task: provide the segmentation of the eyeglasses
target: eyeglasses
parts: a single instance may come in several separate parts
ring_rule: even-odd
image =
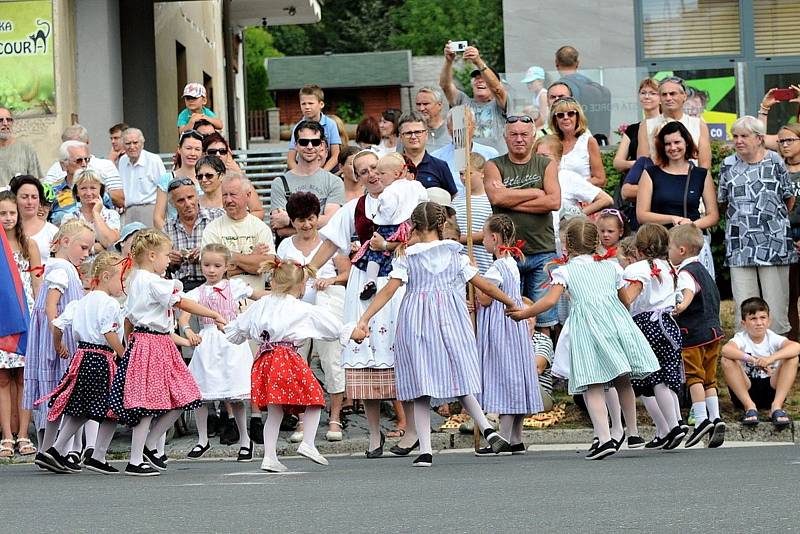
[[[210,181],[214,178],[220,175],[218,174],[220,173],[200,173],[196,174],[196,176],[197,181]]]
[[[227,155],[229,151],[228,150],[227,148],[210,148],[206,150],[206,154],[210,156],[216,156],[218,155],[223,156]]]
[[[88,165],[91,159],[91,155],[88,156],[75,158],[72,162],[77,164],[80,165],[84,165],[84,164]]]
[[[10,117],[0,117],[0,123],[8,123],[10,124],[14,122],[14,118]]]
[[[788,146],[794,143],[795,142],[800,141],[800,138],[795,137],[793,138],[786,138],[780,139],[780,137],[777,141],[779,145],[784,146]]]
[[[410,138],[415,137],[419,138],[423,136],[423,134],[427,134],[427,130],[413,130],[411,131],[407,131],[400,134],[404,137]]]
[[[649,91],[642,91],[638,94],[641,96],[653,97],[657,97],[658,95],[658,93],[657,92]]]
[[[529,116],[525,115],[509,115],[506,119],[506,124],[511,124],[519,122],[526,123],[534,123],[533,119]]]
[[[563,119],[566,117],[573,118],[578,115],[578,112],[574,110],[569,110],[565,112],[558,112],[554,113],[554,116],[558,119]]]
[[[319,147],[322,143],[322,139],[318,138],[301,138],[297,139],[298,146],[306,147],[310,145],[314,147]]]
[[[178,178],[171,181],[168,185],[167,192],[170,192],[182,186],[195,186],[194,182],[189,178]]]

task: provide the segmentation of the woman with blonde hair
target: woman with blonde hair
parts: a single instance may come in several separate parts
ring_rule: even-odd
[[[586,117],[580,104],[572,97],[558,99],[552,106],[549,126],[551,130],[561,140],[563,147],[563,155],[561,161],[560,168],[576,172],[597,187],[605,187],[606,177],[600,154],[599,145],[588,130]]]
[[[96,242],[88,259],[90,262],[95,255],[113,246],[120,236],[120,216],[115,210],[104,207],[103,200],[105,189],[102,178],[97,171],[88,168],[79,171],[75,174],[73,187],[75,196],[79,203],[79,211],[66,214],[63,219],[64,222],[74,218],[85,222],[94,229]]]

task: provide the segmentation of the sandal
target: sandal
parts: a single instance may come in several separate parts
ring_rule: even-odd
[[[333,420],[329,421],[329,422],[329,427],[335,425],[339,427],[339,431],[330,430],[330,428],[326,434],[326,440],[331,442],[336,441],[342,441],[343,437],[343,433],[342,432],[343,426],[341,422]]]
[[[32,443],[30,439],[26,438],[19,438],[16,442],[17,446],[17,450],[20,455],[25,456],[32,455],[36,453],[37,449]]]
[[[791,424],[791,421],[786,413],[783,409],[777,409],[772,412],[771,417],[771,421],[773,425],[776,430],[781,430],[787,427]]]
[[[15,441],[12,439],[2,439],[0,442],[0,458],[9,458],[13,457],[14,453],[14,449]]]
[[[753,409],[749,409],[751,410],[746,410],[741,422],[743,426],[748,427],[753,427],[759,425],[758,415],[758,411]]]
[[[386,435],[387,438],[400,438],[404,437],[406,430],[403,428],[397,428],[397,429],[387,432]]]

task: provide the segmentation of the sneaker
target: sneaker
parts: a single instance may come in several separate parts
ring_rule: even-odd
[[[120,472],[107,462],[101,462],[94,459],[90,456],[85,459],[83,463],[84,467],[88,470],[96,472],[102,474],[116,474]]]
[[[278,473],[285,472],[289,469],[286,466],[277,460],[270,459],[265,457],[262,462],[260,469],[269,472]]]
[[[81,468],[81,457],[79,453],[75,452],[71,452],[64,456],[61,462],[64,468],[70,473],[80,473],[82,469]]]
[[[263,445],[263,423],[260,417],[251,417],[249,427],[249,434],[254,442],[258,444]]]
[[[599,447],[600,443],[598,438],[594,436],[590,446],[588,452],[591,453]]]
[[[630,449],[640,448],[645,446],[646,442],[639,436],[630,436],[627,440],[627,447]]]
[[[83,451],[81,455],[81,463],[85,463],[86,459],[87,459],[93,456],[94,448],[90,447],[86,447]]]
[[[711,437],[708,443],[708,448],[717,448],[721,446],[724,442],[725,437],[726,425],[719,417],[713,421],[713,428],[712,432]]]
[[[651,450],[655,450],[662,449],[667,442],[666,438],[661,438],[657,436],[653,436],[655,437],[643,447],[646,449]]]
[[[484,437],[494,451],[495,453],[510,452],[510,444],[496,432],[492,428],[487,428],[484,432]]]
[[[415,467],[432,467],[432,454],[425,453],[420,455],[413,461],[412,466]]]
[[[154,469],[149,463],[144,462],[137,466],[128,462],[124,472],[125,475],[145,477],[161,475],[157,469]]]
[[[517,443],[519,444],[514,444],[510,446],[511,454],[514,455],[525,455],[527,451],[527,448],[524,443]]]
[[[318,464],[327,466],[329,463],[327,459],[315,448],[309,445],[304,442],[302,442],[297,449],[297,453],[305,457]]]
[[[144,459],[154,468],[160,471],[166,471],[167,467],[166,463],[162,461],[161,456],[157,454],[157,451],[148,449],[147,447],[143,447],[143,453]]]
[[[35,465],[43,469],[59,474],[63,474],[68,472],[66,468],[63,464],[63,458],[54,447],[52,447],[45,451],[40,451],[36,456],[34,460]]]
[[[706,419],[696,426],[693,432],[686,442],[685,444],[685,448],[690,448],[699,443],[704,436],[713,430],[713,424],[710,420]]]
[[[667,435],[664,439],[664,443],[662,448],[665,450],[672,450],[678,447],[684,438],[686,434],[683,430],[681,426],[675,426]]]
[[[617,451],[617,445],[615,440],[612,439],[607,442],[599,446],[584,457],[587,460],[601,460],[607,456],[615,454]]]

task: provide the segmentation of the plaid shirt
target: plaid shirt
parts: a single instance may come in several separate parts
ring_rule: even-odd
[[[216,209],[213,213],[208,210],[201,208],[191,232],[192,233],[188,233],[184,225],[180,223],[177,217],[170,219],[165,223],[165,233],[169,236],[172,241],[172,245],[174,250],[182,251],[194,249],[200,247],[203,233],[207,225],[215,218],[213,214],[220,214]],[[172,278],[182,280],[187,278],[196,279],[203,279],[200,263],[192,264],[183,261],[177,270],[172,271]]]

